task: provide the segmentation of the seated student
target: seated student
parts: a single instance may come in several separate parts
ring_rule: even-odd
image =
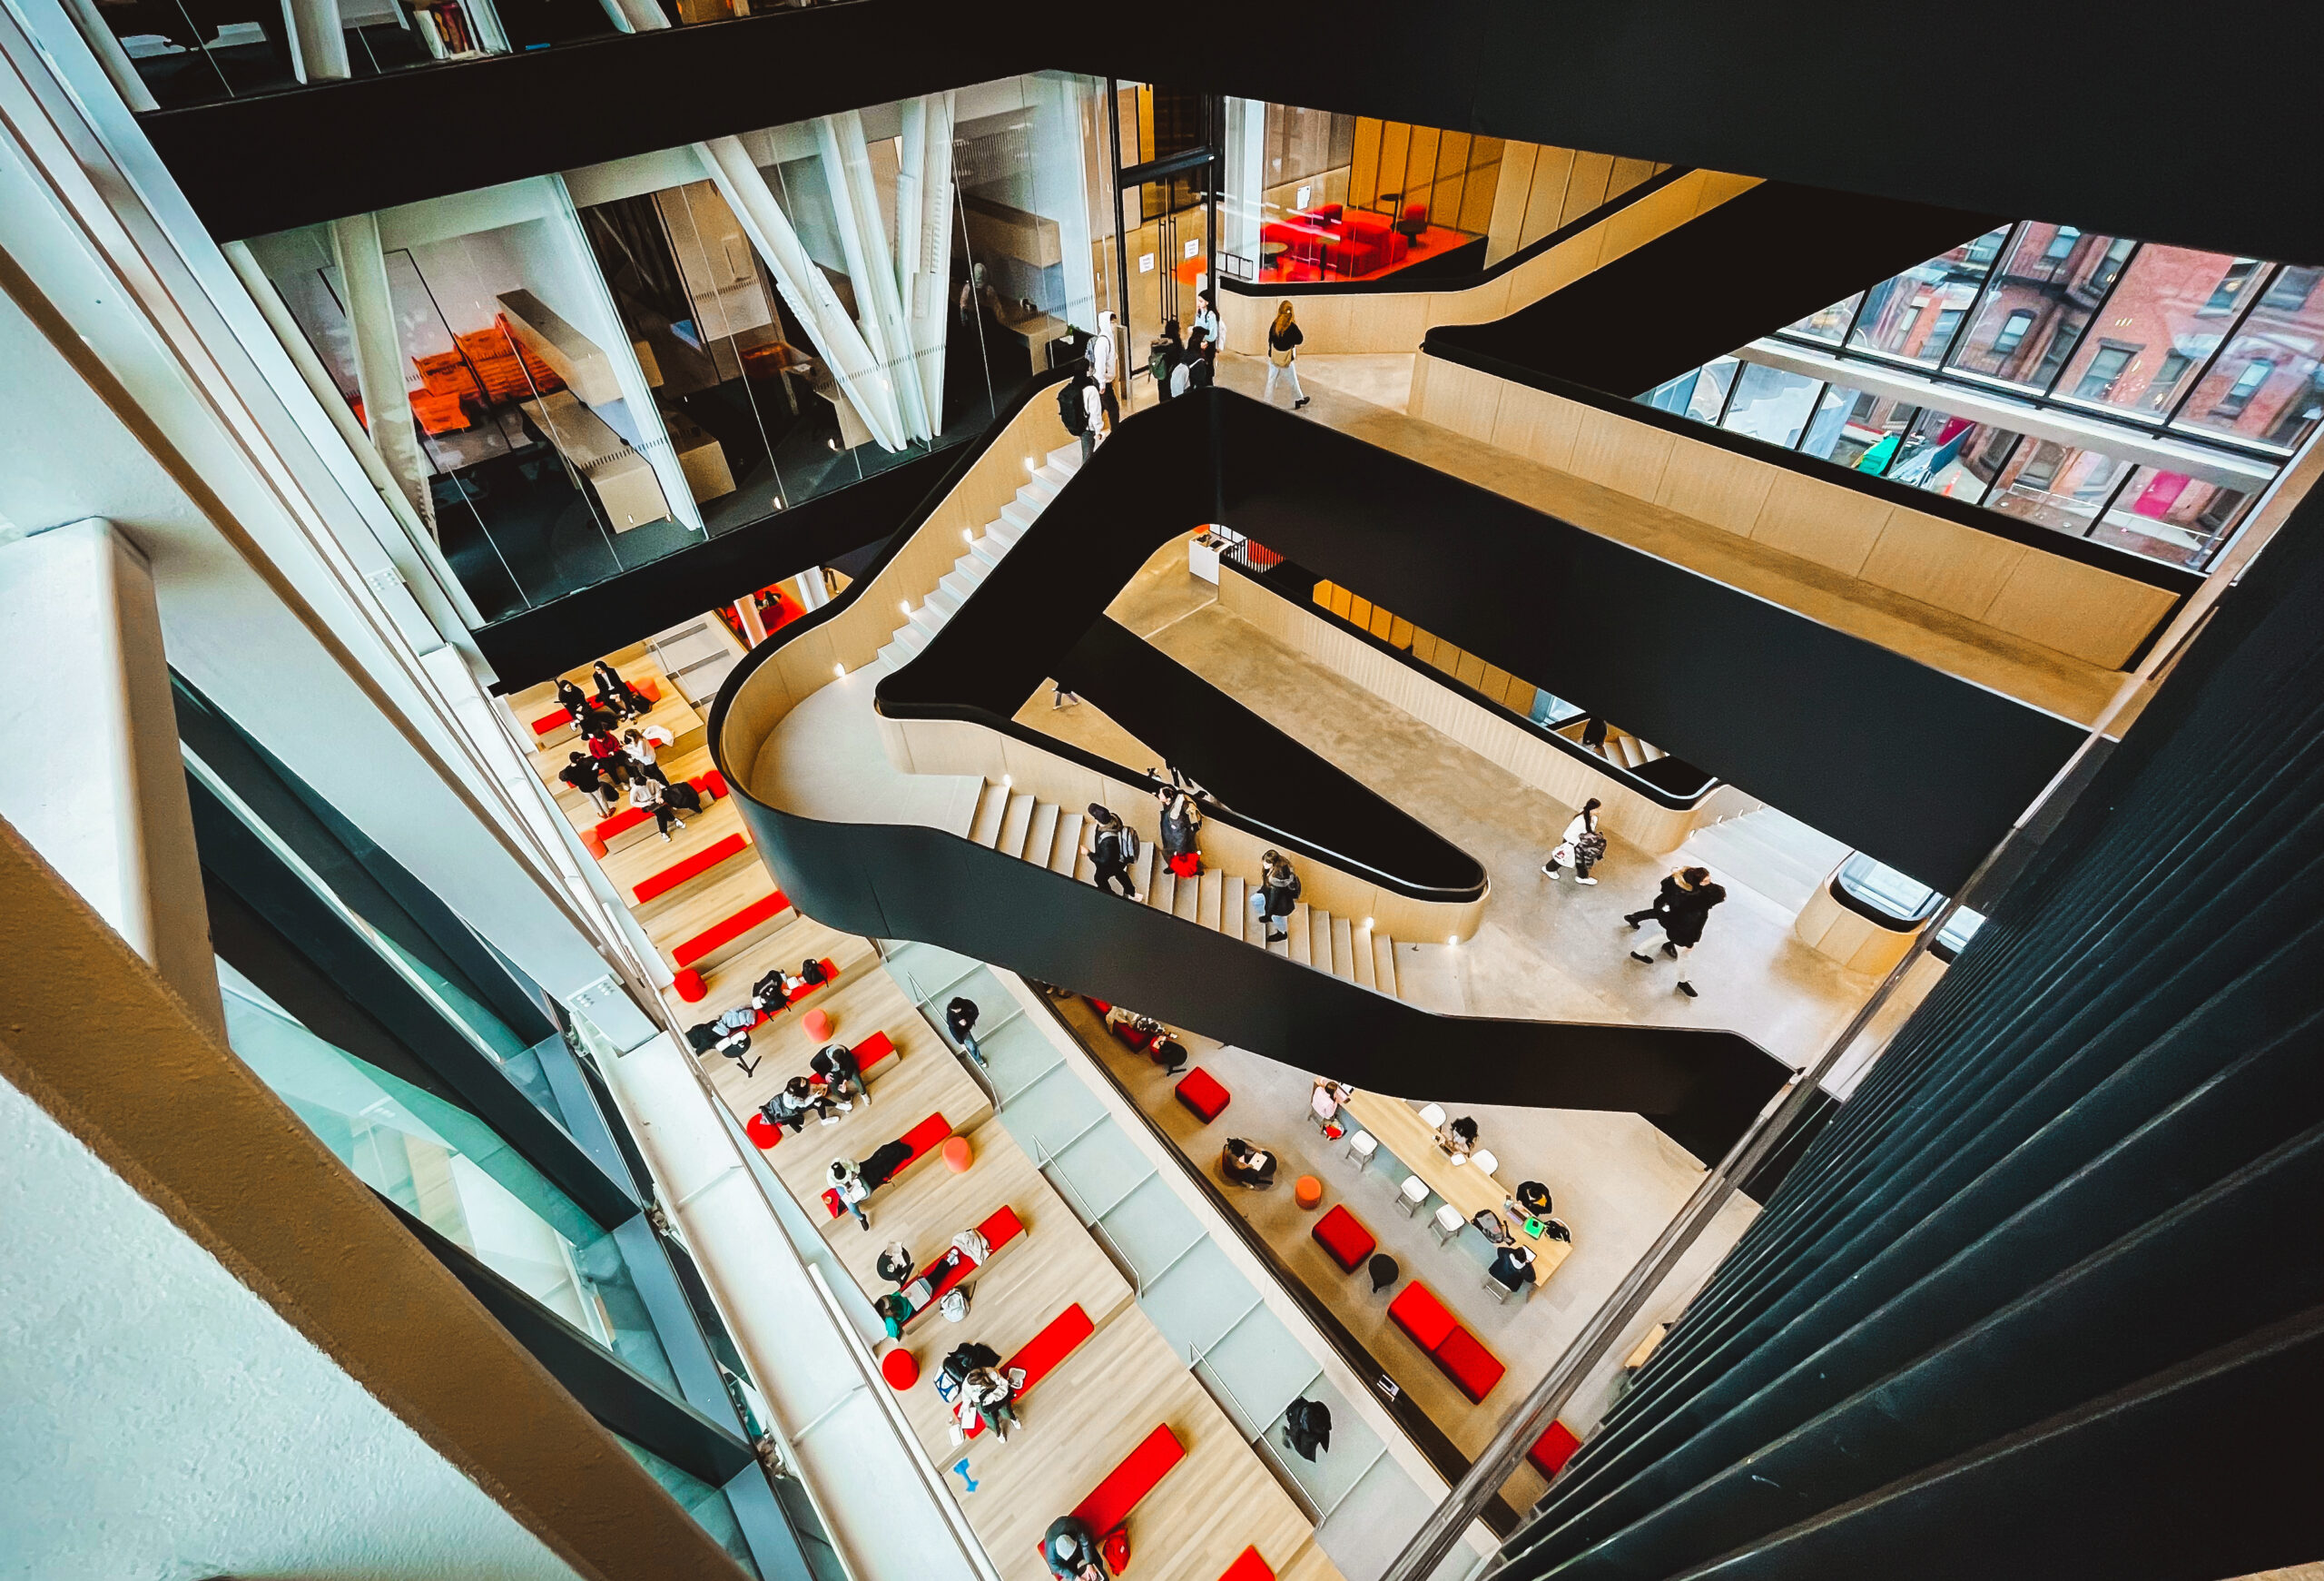
[[[827,1095],[846,1108],[848,1101],[859,1099],[868,1107],[871,1102],[867,1083],[852,1052],[843,1044],[832,1043],[819,1052],[811,1061],[811,1069],[821,1079]]]
[[[615,670],[610,663],[601,657],[593,667],[597,706],[625,717],[642,716],[650,710],[651,705]]]
[[[832,1105],[807,1077],[793,1077],[760,1112],[771,1122],[787,1128],[794,1133],[803,1131],[808,1115],[814,1112],[824,1124],[836,1123],[837,1116],[831,1112]]]
[[[792,974],[777,965],[753,985],[753,998],[772,1010],[783,1006],[806,988],[820,984],[826,980],[820,960],[811,958],[803,963],[799,973]]]
[[[1535,1256],[1528,1248],[1512,1244],[1500,1248],[1489,1270],[1491,1277],[1512,1291],[1536,1282]]]
[[[609,729],[616,720],[610,715],[595,707],[579,687],[568,679],[559,678],[556,687],[558,700],[576,726],[586,734]]]
[[[1328,1122],[1338,1119],[1341,1108],[1353,1093],[1353,1089],[1328,1078],[1316,1078],[1314,1082],[1310,1108],[1319,1121]]]
[[[1452,1120],[1441,1146],[1457,1161],[1465,1161],[1475,1150],[1479,1133],[1478,1124],[1472,1118],[1462,1117]]]
[[[1185,1045],[1174,1037],[1166,1034],[1156,1037],[1147,1051],[1149,1057],[1161,1067],[1165,1075],[1177,1076],[1186,1068],[1189,1056]]]
[[[674,744],[674,735],[661,726],[649,725],[643,729],[634,727],[625,731],[622,738],[625,754],[631,761],[634,772],[666,786],[670,782],[666,773],[657,765],[658,751]]]
[[[954,1408],[953,1443],[965,1442],[970,1424],[980,1420],[1004,1445],[1019,1421],[1011,1384],[994,1366],[973,1368],[961,1380],[960,1398]]]
[[[1268,1189],[1274,1184],[1278,1165],[1275,1156],[1238,1138],[1229,1138],[1226,1143],[1221,1155],[1221,1172],[1229,1182],[1254,1190]]]
[[[662,798],[676,811],[699,814],[703,808],[701,794],[691,785],[682,780],[665,786],[662,791]]]
[[[672,841],[672,826],[682,829],[686,826],[669,800],[667,787],[658,786],[641,776],[631,786],[629,797],[632,806],[651,810],[660,836],[665,842]]]
[[[1054,1581],[1108,1581],[1098,1536],[1084,1523],[1070,1514],[1057,1518],[1045,1532],[1042,1543],[1043,1555]]]
[[[854,1215],[862,1228],[868,1232],[871,1228],[871,1220],[863,1205],[874,1186],[864,1179],[862,1168],[852,1161],[841,1158],[830,1163],[827,1173],[829,1185],[842,1207]]]
[[[1521,1182],[1505,1206],[1515,1217],[1530,1220],[1544,1220],[1551,1212],[1551,1198],[1548,1188],[1542,1182],[1530,1181]]]
[[[629,785],[637,777],[633,773],[633,763],[612,735],[609,727],[590,732],[586,740],[587,750],[600,770],[617,783]]]

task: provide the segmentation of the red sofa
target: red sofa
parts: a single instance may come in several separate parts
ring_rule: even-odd
[[[1409,254],[1409,243],[1390,217],[1364,211],[1350,212],[1335,203],[1294,212],[1285,221],[1269,222],[1262,226],[1261,240],[1285,242],[1286,261],[1315,266],[1345,276],[1358,276],[1403,262]]]
[[[1344,1271],[1352,1272],[1363,1265],[1377,1248],[1376,1238],[1343,1205],[1335,1205],[1318,1219],[1311,1228],[1311,1238],[1324,1247]]]
[[[1506,1367],[1469,1333],[1422,1282],[1414,1279],[1390,1304],[1387,1314],[1432,1359],[1473,1404],[1482,1402],[1505,1374]]]
[[[1545,1478],[1553,1479],[1581,1445],[1579,1438],[1561,1421],[1554,1420],[1528,1450],[1527,1458]]]

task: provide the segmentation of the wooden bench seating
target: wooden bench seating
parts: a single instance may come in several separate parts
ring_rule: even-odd
[[[851,1048],[858,1062],[860,1072],[867,1081],[874,1070],[897,1055],[897,1047],[883,1030],[872,1033]],[[776,1147],[789,1133],[782,1126],[755,1112],[745,1122],[746,1134],[763,1151]],[[769,1018],[762,1011],[759,1025]]]
[[[790,903],[782,891],[774,890],[675,946],[670,951],[674,965],[682,969],[710,963],[730,946],[743,941],[789,909]]]
[[[655,830],[655,820],[649,808],[625,805],[600,820],[583,834],[583,845],[600,861],[619,839],[625,845],[629,842],[625,836],[642,836]],[[705,807],[728,792],[722,775],[714,769],[686,782],[701,795]]]
[[[1167,1423],[1157,1427],[1078,1505],[1071,1514],[1101,1537],[1123,1525],[1133,1508],[1187,1455],[1184,1446]]]
[[[569,713],[561,707],[534,720],[531,726],[537,748],[554,746],[577,734],[577,729]],[[629,683],[633,690],[645,698],[650,706],[662,700],[658,682],[650,677]],[[595,701],[594,682],[586,678],[581,683]]]
[[[892,1171],[881,1186],[891,1184],[908,1170],[935,1151],[951,1133],[951,1125],[940,1112],[928,1117],[898,1138],[910,1151],[907,1157]],[[834,1189],[826,1189],[822,1193],[822,1199],[831,1217],[835,1220],[847,1210]]]
[[[929,1280],[931,1288],[929,1302],[913,1312],[913,1320],[928,1312],[943,1296],[986,1265],[961,1260],[948,1267],[945,1260],[952,1249],[948,1246],[946,1253],[934,1259],[917,1276]],[[1025,1232],[1022,1221],[1011,1208],[1005,1204],[976,1227],[988,1244],[988,1261]]]

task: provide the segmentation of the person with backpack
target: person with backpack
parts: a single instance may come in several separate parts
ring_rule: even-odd
[[[979,1005],[965,996],[956,996],[947,1005],[945,1015],[947,1026],[959,1047],[980,1066],[990,1068],[974,1035],[974,1028],[980,1014]]]
[[[1186,351],[1173,374],[1171,392],[1174,397],[1187,393],[1191,390],[1210,387],[1215,381],[1216,343],[1204,329],[1196,328],[1190,336]]]
[[[1082,460],[1086,463],[1093,453],[1095,443],[1088,402],[1084,391],[1094,389],[1084,370],[1075,373],[1058,386],[1058,405],[1060,423],[1068,433],[1077,436],[1080,440]]]
[[[1088,371],[1097,389],[1106,432],[1109,432],[1120,422],[1121,414],[1115,389],[1119,371],[1120,353],[1116,339],[1117,316],[1111,310],[1099,312],[1097,331],[1088,349]]]
[[[1151,343],[1148,355],[1147,366],[1158,400],[1168,400],[1173,395],[1172,382],[1179,363],[1185,357],[1185,348],[1181,340],[1179,322],[1176,318],[1166,319],[1162,336]]]
[[[1709,870],[1697,865],[1678,870],[1664,880],[1653,907],[1647,912],[1630,914],[1625,919],[1634,930],[1649,918],[1659,923],[1664,933],[1661,953],[1678,961],[1677,989],[1691,999],[1699,995],[1689,978],[1688,958],[1700,941],[1710,911],[1728,898],[1724,888],[1712,881]],[[1641,949],[1630,952],[1633,960],[1652,965],[1655,956]]]
[[[1305,1458],[1313,1462],[1319,1451],[1327,1452],[1332,1427],[1331,1412],[1325,1402],[1303,1397],[1295,1399],[1285,1408],[1284,1419],[1285,1442]]]
[[[1598,881],[1590,875],[1593,867],[1604,856],[1607,842],[1598,829],[1596,815],[1602,803],[1595,797],[1589,799],[1565,829],[1560,843],[1544,864],[1542,871],[1553,880],[1558,878],[1561,865],[1570,861],[1575,868],[1576,883],[1594,886]]]
[[[1264,398],[1271,400],[1273,391],[1279,379],[1287,381],[1295,397],[1295,411],[1310,402],[1300,385],[1295,366],[1297,348],[1304,341],[1304,334],[1295,322],[1293,303],[1286,298],[1281,303],[1266,337],[1268,369]]]
[[[1262,855],[1264,880],[1249,899],[1255,916],[1265,924],[1265,943],[1268,944],[1288,941],[1287,920],[1297,902],[1303,886],[1288,861],[1278,853],[1270,849]]]
[[[1113,811],[1095,802],[1088,806],[1088,815],[1095,832],[1082,848],[1096,866],[1096,884],[1104,889],[1118,882],[1122,897],[1135,903],[1142,900],[1128,872],[1138,853],[1137,837]]]

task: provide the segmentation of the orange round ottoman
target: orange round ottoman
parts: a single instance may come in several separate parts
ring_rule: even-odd
[[[1313,1210],[1320,1204],[1323,1188],[1319,1180],[1313,1176],[1303,1175],[1295,1181],[1294,1197],[1296,1204],[1301,1210]]]
[[[887,1352],[881,1359],[881,1370],[883,1378],[892,1389],[901,1392],[910,1389],[919,1379],[920,1369],[914,1356],[907,1349],[899,1347]]]
[[[821,1009],[808,1011],[803,1018],[803,1026],[808,1036],[819,1042],[829,1038],[832,1031],[832,1023],[828,1014]]]
[[[956,1134],[947,1139],[942,1147],[942,1156],[949,1170],[954,1173],[964,1172],[970,1168],[972,1159],[972,1150],[966,1137]]]

